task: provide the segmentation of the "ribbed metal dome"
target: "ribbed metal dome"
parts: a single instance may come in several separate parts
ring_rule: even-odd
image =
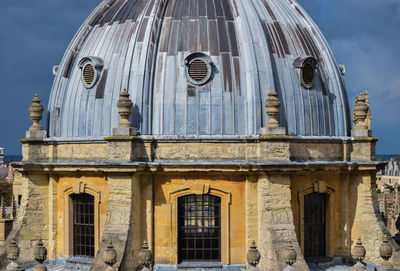
[[[348,101],[340,70],[326,41],[316,25],[296,1],[290,0],[108,0],[101,3],[81,27],[67,50],[56,75],[49,103],[49,133],[51,137],[75,138],[109,136],[120,121],[116,105],[121,91],[126,87],[134,104],[132,122],[142,135],[256,135],[268,120],[263,104],[270,90],[276,90],[282,103],[280,122],[287,127],[288,135],[348,136],[350,124]],[[83,70],[88,62],[91,66]]]

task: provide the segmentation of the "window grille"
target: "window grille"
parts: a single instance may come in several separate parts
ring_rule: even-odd
[[[94,197],[88,194],[78,194],[71,196],[73,203],[73,230],[74,252],[74,256],[83,257],[94,257],[95,242],[94,211]]]
[[[180,262],[195,261],[220,261],[221,255],[220,242],[221,244],[220,235],[221,228],[220,225],[220,199],[221,198],[209,195],[190,195],[179,198],[178,203],[179,230],[178,235],[178,257]]]

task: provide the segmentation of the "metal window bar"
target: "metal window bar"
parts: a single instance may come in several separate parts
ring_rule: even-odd
[[[190,195],[179,198],[178,203],[178,215],[179,219],[178,246],[178,257],[180,262],[187,262],[194,261],[198,262],[215,261],[220,261],[221,256],[220,235],[220,199],[221,198],[209,195]]]
[[[74,256],[81,257],[94,257],[95,248],[94,235],[94,197],[90,195],[86,194],[81,194],[77,195],[72,195],[73,205],[73,226]]]

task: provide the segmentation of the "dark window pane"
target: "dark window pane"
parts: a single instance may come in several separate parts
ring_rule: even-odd
[[[74,256],[94,257],[94,197],[90,195],[86,194],[79,194],[77,195],[73,195],[71,196],[73,203],[73,229],[74,251]]]
[[[216,261],[220,260],[220,217],[217,215],[220,211],[220,198],[208,195],[191,195],[179,198],[178,203],[179,231],[178,235],[179,241],[178,256],[180,261]]]

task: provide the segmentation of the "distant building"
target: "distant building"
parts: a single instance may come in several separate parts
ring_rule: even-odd
[[[7,181],[9,172],[8,173],[9,169],[6,167],[0,167],[0,182],[2,182]]]
[[[4,165],[4,148],[0,147],[0,167]]]
[[[385,183],[386,184],[390,186],[394,186],[395,184],[399,185],[400,183],[400,161],[393,158],[391,158],[388,163],[384,170],[378,172],[377,177],[377,185],[380,190],[383,191],[383,187]]]

